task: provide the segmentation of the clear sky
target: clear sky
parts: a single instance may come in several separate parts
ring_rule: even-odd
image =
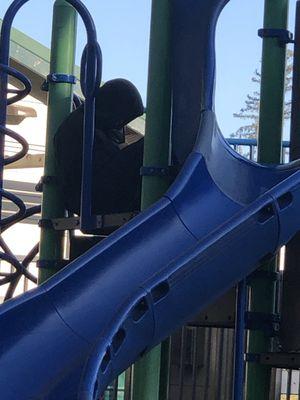
[[[233,118],[233,113],[238,111],[243,105],[246,95],[257,89],[251,81],[252,73],[260,66],[261,52],[261,40],[257,35],[257,30],[262,27],[263,17],[263,0],[232,0],[222,13],[219,23],[217,37],[217,85],[216,108],[220,125],[225,136],[228,136],[239,127],[240,121]],[[108,1],[90,0],[83,0],[94,18],[98,31],[98,37],[102,48],[104,60],[103,69],[103,79],[107,80],[115,77],[124,77],[133,81],[141,92],[145,100],[146,96],[148,52],[151,0],[112,0]],[[45,45],[50,46],[51,28],[52,0],[31,0],[24,7],[16,19],[14,26]],[[85,34],[81,23],[79,24],[77,62],[79,63],[81,51],[85,42]],[[295,0],[290,0],[290,30],[293,30],[294,24]],[[0,0],[0,16],[3,17],[4,13],[11,1],[7,0]]]

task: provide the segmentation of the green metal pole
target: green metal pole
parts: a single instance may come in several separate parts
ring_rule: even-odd
[[[146,128],[144,154],[144,166],[168,166],[170,157],[169,155],[170,133],[171,107],[171,88],[170,65],[170,0],[152,0],[151,34],[150,43],[149,67]],[[147,176],[143,178],[142,200],[142,209],[147,208],[161,197],[165,192],[170,184],[169,180],[164,177],[152,176]]]
[[[298,232],[286,246],[285,259],[285,264],[281,297],[281,326],[280,343],[284,352],[291,352],[300,347],[300,318],[299,309],[300,303],[299,299],[300,273],[299,267],[300,253],[300,232]],[[298,0],[296,4],[295,42],[294,49],[293,72],[293,81],[291,119],[290,142],[290,161],[294,161],[300,159],[300,67],[300,1]]]
[[[262,61],[261,84],[260,114],[259,123],[259,136],[258,161],[265,163],[278,163],[281,159],[281,147],[283,120],[283,113],[285,85],[286,46],[280,45],[277,38],[264,38],[263,43]],[[288,18],[289,0],[265,0],[264,21],[264,29],[287,29],[288,25]]]
[[[56,183],[55,178],[60,173],[56,169],[53,141],[55,133],[62,122],[69,114],[71,110],[72,102],[73,88],[71,84],[63,83],[49,83],[48,110],[45,162],[44,177],[51,177],[48,182],[46,181],[43,186],[42,219],[46,220],[56,218],[63,217],[65,212],[61,197]],[[51,51],[50,73],[74,74],[76,40],[77,22],[77,14],[74,8],[69,4],[63,0],[57,0],[54,5],[53,14],[53,27]],[[56,231],[50,228],[41,227],[40,254],[40,261],[46,262],[47,268],[41,268],[38,281],[42,282],[46,280],[58,270],[57,261],[63,260],[64,244],[64,232]]]
[[[144,166],[158,166],[163,167],[169,165],[169,155],[171,107],[170,49],[170,0],[152,0],[152,7],[149,70],[146,126],[144,160]],[[168,391],[169,339],[148,353],[134,365],[132,400],[166,400]],[[156,176],[147,176],[143,178],[142,199],[142,208],[145,209],[161,197],[167,189],[170,183],[168,179]]]
[[[262,163],[279,163],[281,160],[281,149],[284,103],[285,81],[286,53],[286,46],[280,45],[277,38],[264,38],[263,42],[260,107],[258,161]],[[271,371],[271,367],[249,362],[247,368],[247,400],[268,400],[270,395]],[[275,312],[276,308],[276,299],[275,284],[272,279],[266,278],[260,278],[254,280],[251,286],[251,296],[250,311],[270,314]],[[287,29],[289,0],[265,0],[264,21],[264,29],[268,28]],[[266,334],[260,331],[250,332],[248,344],[248,353],[263,353],[271,350],[271,340]],[[261,270],[275,271],[277,263],[273,262],[260,266]]]

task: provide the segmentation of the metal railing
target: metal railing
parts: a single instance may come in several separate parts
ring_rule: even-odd
[[[247,158],[253,161],[257,161],[257,141],[256,139],[234,138],[226,138],[227,141],[235,151]],[[282,144],[282,163],[286,163],[289,162],[289,156],[290,142],[288,141],[283,141]]]

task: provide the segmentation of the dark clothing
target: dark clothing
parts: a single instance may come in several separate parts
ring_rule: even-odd
[[[118,129],[126,125],[131,121],[144,114],[144,106],[140,94],[134,85],[130,82],[124,79],[115,79],[105,83],[96,93],[96,108],[95,123],[97,127],[105,130],[114,129]]]
[[[140,168],[143,162],[143,152],[144,138],[126,147],[114,154],[110,161],[103,166],[95,164],[93,199],[94,201],[94,212],[97,214],[106,214],[140,210],[141,184]]]
[[[92,212],[97,215],[133,211],[140,210],[141,177],[139,173],[143,160],[143,138],[136,142],[122,149],[119,148],[120,137],[116,129],[122,129],[125,123],[129,122],[134,117],[140,116],[143,108],[139,105],[134,113],[131,108],[130,113],[124,111],[125,99],[122,103],[122,118],[120,118],[121,112],[119,112],[118,123],[114,122],[112,117],[106,109],[105,117],[103,111],[104,107],[102,103],[102,119],[96,109],[96,124],[94,144],[92,180]],[[66,209],[71,212],[79,215],[80,211],[81,178],[82,164],[83,128],[84,108],[81,106],[71,113],[59,128],[55,136],[54,142],[58,171],[59,182],[64,200]],[[105,95],[100,101],[105,104]],[[106,90],[108,94],[112,92]],[[98,91],[101,93],[102,88]]]

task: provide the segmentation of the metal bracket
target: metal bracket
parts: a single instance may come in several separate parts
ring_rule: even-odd
[[[54,229],[53,222],[51,219],[40,219],[38,222],[38,226],[41,228],[48,229]]]
[[[43,185],[46,184],[52,183],[52,184],[57,182],[57,178],[55,176],[51,176],[49,175],[47,176],[42,176],[37,184],[36,183],[35,190],[38,192],[43,192]]]
[[[245,313],[245,318],[247,329],[252,330],[258,330],[263,331],[269,336],[273,337],[278,335],[280,319],[280,314],[273,314],[258,312],[253,312],[249,311]]]
[[[260,354],[256,353],[246,353],[245,357],[245,361],[247,362],[256,363],[260,363]]]
[[[281,353],[277,352],[279,353],[268,353],[260,354],[260,363],[266,365],[270,365],[277,368],[292,369],[300,369],[300,353]]]
[[[215,302],[203,310],[203,311],[193,318],[193,320],[188,323],[189,326],[198,327],[205,327],[230,328],[234,328],[235,324],[236,293],[236,288],[234,287]]]
[[[259,29],[258,32],[258,36],[262,38],[277,38],[280,46],[282,47],[290,43],[294,43],[293,37],[293,33],[285,29],[273,29],[267,28],[269,29]]]
[[[139,212],[132,212],[130,213],[123,213],[115,214],[101,215],[95,216],[97,222],[95,228],[96,231],[101,230],[109,233],[123,225],[136,216]],[[39,222],[39,227],[53,229],[58,231],[67,230],[81,229],[80,222],[80,217],[72,217],[68,218],[41,219]]]
[[[37,268],[44,269],[56,270],[56,271],[61,269],[71,262],[68,260],[38,260],[36,264]]]
[[[69,230],[80,229],[80,218],[78,217],[71,217],[69,218],[65,218],[45,219],[40,219],[38,223],[39,228],[51,229],[59,231]]]
[[[170,177],[174,178],[178,172],[176,167],[172,166],[165,167],[149,166],[142,166],[140,170],[140,175],[143,176],[153,176],[166,177]]]
[[[300,353],[285,353],[276,352],[272,353],[261,353],[263,354],[255,353],[250,353],[246,354],[246,362],[253,362],[258,363],[264,365],[268,365],[276,368],[291,369],[300,369]]]
[[[49,74],[44,82],[41,87],[41,90],[45,91],[49,91],[49,83],[59,83],[76,84],[77,79],[76,76],[72,75],[56,73],[53,73]]]
[[[80,227],[80,218],[78,217],[71,217],[67,218],[56,218],[51,220],[53,229],[56,230],[60,231],[63,230],[70,230],[79,229]]]

